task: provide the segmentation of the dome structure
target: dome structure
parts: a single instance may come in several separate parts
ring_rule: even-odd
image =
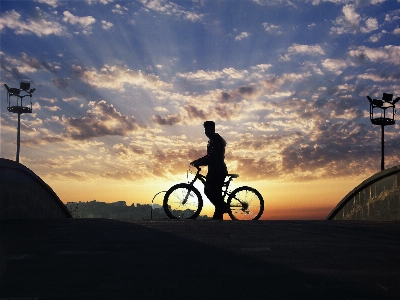
[[[382,171],[372,176],[364,181],[345,196],[331,212],[326,219],[329,220],[360,220],[391,221],[400,220],[400,165]]]
[[[11,160],[0,158],[0,220],[9,219],[49,219],[72,218],[71,214],[67,208],[52,189],[38,176],[32,170],[21,164]]]

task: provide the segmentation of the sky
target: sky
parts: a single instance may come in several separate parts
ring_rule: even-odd
[[[400,0],[188,0],[182,1],[148,0],[135,1],[101,0],[70,1],[52,0],[0,1],[1,65],[0,132],[1,138],[0,157],[15,160],[16,153],[17,115],[7,111],[5,83],[10,87],[19,87],[20,82],[29,82],[35,90],[32,99],[33,113],[21,115],[21,143],[20,162],[32,170],[51,186],[63,202],[96,200],[104,202],[151,203],[153,195],[185,180],[189,162],[206,154],[207,141],[202,125],[205,120],[214,120],[219,134],[227,141],[226,162],[230,173],[240,174],[234,186],[249,185],[259,189],[265,200],[264,219],[323,219],[347,193],[367,178],[380,171],[380,127],[370,124],[368,96],[381,100],[383,92],[400,96]],[[399,164],[400,133],[397,125],[385,127],[385,164],[387,168]],[[205,214],[213,210],[206,199]]]

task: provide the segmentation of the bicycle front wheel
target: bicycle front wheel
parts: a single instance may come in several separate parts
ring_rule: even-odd
[[[232,220],[256,220],[260,218],[264,210],[264,201],[262,195],[255,189],[247,186],[243,186],[236,189],[231,193],[227,201],[230,208],[228,213]]]
[[[172,186],[166,193],[164,197],[163,206],[165,212],[168,217],[172,219],[194,219],[198,217],[202,209],[203,201],[200,192],[196,188],[189,184],[183,183]]]

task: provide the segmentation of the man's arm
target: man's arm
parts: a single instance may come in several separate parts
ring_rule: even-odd
[[[217,136],[211,139],[210,140],[209,145],[207,148],[207,155],[196,160],[191,163],[192,165],[197,166],[206,166],[214,162],[219,161],[219,156],[224,155],[224,141],[221,137]]]
[[[207,158],[207,154],[206,156],[202,157],[191,162],[190,165],[192,165],[196,167],[202,166],[204,165],[208,165],[203,163],[203,161]]]

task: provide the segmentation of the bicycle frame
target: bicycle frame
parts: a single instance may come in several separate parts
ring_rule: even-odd
[[[187,183],[180,183],[173,186],[167,191],[164,197],[163,206],[164,210],[169,218],[174,219],[181,219],[183,218],[194,219],[198,217],[203,206],[202,196],[198,188],[193,185],[198,179],[207,189],[207,177],[200,173],[202,169],[196,166],[197,170],[193,179],[188,180]],[[249,219],[256,220],[262,215],[264,208],[264,202],[261,194],[254,188],[246,186],[242,186],[237,188],[232,191],[229,190],[230,184],[233,179],[240,176],[236,174],[227,174],[221,188],[221,192],[224,203],[224,213],[228,213],[232,220],[236,220]]]
[[[201,169],[202,168],[196,167],[197,171],[195,176],[193,180],[189,183],[192,187],[193,186],[195,182],[199,179],[205,187],[206,181],[206,176],[200,173]],[[228,195],[230,195],[229,190],[229,186],[233,178],[231,174],[227,174],[228,180],[224,182],[223,187],[222,185],[223,198],[225,202],[225,197]],[[184,200],[184,203],[186,203],[187,199],[187,195]]]

